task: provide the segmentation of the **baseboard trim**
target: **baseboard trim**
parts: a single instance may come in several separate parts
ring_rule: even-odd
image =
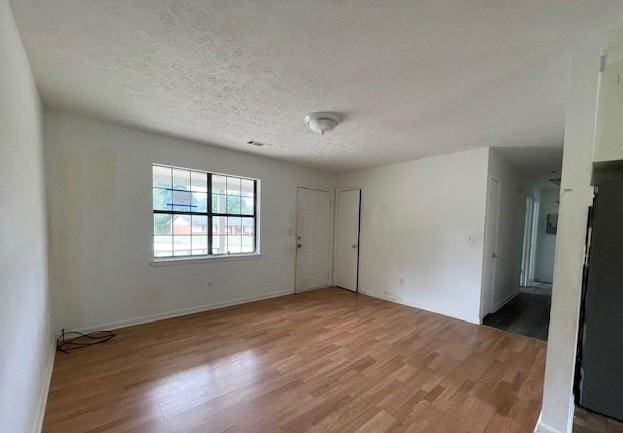
[[[192,314],[232,306],[283,296],[295,293],[292,289],[284,290],[267,293],[259,295],[241,298],[198,306],[179,309],[161,313],[152,314],[124,320],[101,324],[91,325],[71,330],[81,332],[91,332],[97,330],[113,330],[153,322],[170,318]]]
[[[329,285],[325,286],[321,286],[304,289],[296,290],[296,288],[294,293],[303,293],[307,292],[321,289],[330,287],[332,286]]]
[[[43,376],[43,382],[40,395],[39,407],[34,428],[34,433],[38,433],[42,432],[49,391],[55,359],[56,347],[56,341],[52,337]]]
[[[465,318],[461,317],[451,316],[444,312],[427,308],[412,302],[406,300],[400,297],[387,293],[383,293],[373,290],[363,289],[359,288],[359,293],[367,295],[373,297],[400,304],[441,315],[447,317],[466,322],[472,324],[476,325],[480,325],[480,320],[469,320]]]
[[[508,303],[510,302],[521,293],[519,289],[511,294],[494,305],[494,307],[491,312],[490,314],[492,314],[498,311]]]

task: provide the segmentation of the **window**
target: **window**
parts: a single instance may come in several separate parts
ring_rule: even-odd
[[[250,254],[256,252],[257,211],[257,180],[153,164],[153,254],[155,258],[242,254]]]

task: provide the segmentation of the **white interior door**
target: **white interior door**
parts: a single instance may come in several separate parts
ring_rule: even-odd
[[[334,278],[335,285],[353,291],[357,291],[358,287],[358,269],[359,247],[360,201],[361,192],[358,188],[354,190],[340,191],[337,192],[336,201],[335,255]]]
[[[332,202],[332,192],[302,188],[298,188],[297,228],[296,280],[296,288],[297,292],[328,286],[331,281],[332,248],[332,223],[333,219]]]
[[[498,232],[500,209],[501,181],[491,175],[488,180],[486,217],[485,228],[484,251],[485,258],[484,263],[483,288],[481,302],[481,316],[491,313],[494,307],[494,296],[496,284],[496,272],[498,252]]]

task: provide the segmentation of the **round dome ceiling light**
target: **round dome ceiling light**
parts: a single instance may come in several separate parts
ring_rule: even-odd
[[[311,131],[324,135],[326,131],[327,132],[332,130],[340,123],[341,119],[337,114],[329,112],[314,112],[305,117],[305,122],[306,124]]]

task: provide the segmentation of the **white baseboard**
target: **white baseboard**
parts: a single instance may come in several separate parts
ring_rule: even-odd
[[[404,299],[401,297],[393,295],[389,293],[385,293],[374,290],[364,289],[359,288],[359,292],[369,296],[404,305],[441,315],[459,320],[476,325],[480,325],[480,319],[473,319],[471,320],[466,318],[453,316],[450,315],[445,312],[428,308]]]
[[[38,433],[42,432],[49,391],[52,375],[56,350],[56,340],[52,338],[43,374],[43,382],[40,394],[39,406],[34,429],[34,433]]]
[[[293,290],[290,289],[267,293],[260,295],[252,296],[214,303],[174,310],[166,312],[136,317],[135,318],[112,322],[101,324],[91,325],[77,329],[72,329],[72,331],[85,332],[91,332],[97,330],[112,330],[132,326],[153,322],[160,320],[222,308],[230,306],[239,305],[251,302],[293,294]]]
[[[505,298],[495,304],[492,309],[491,313],[494,313],[501,309],[504,306],[511,301],[520,294],[520,292],[518,288],[517,290],[512,293]]]
[[[302,293],[317,290],[329,287],[332,287],[330,286],[317,286],[319,287],[315,287],[304,289],[299,289],[295,290],[295,293]]]

